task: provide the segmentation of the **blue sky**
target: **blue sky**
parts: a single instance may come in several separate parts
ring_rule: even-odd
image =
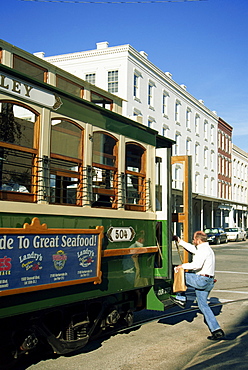
[[[233,127],[233,143],[248,153],[248,0],[214,0],[184,1],[180,0],[160,3],[139,3],[134,0],[127,0],[135,3],[113,4],[102,4],[90,3],[86,4],[78,3],[47,0],[26,1],[18,0],[1,0],[1,27],[0,38],[31,53],[43,51],[46,56],[93,49],[97,46],[95,42],[108,41],[110,46],[129,44],[139,51],[144,50],[148,55],[149,60],[165,72],[171,72],[175,81],[179,84],[185,84],[189,93],[198,99],[203,99],[209,109],[217,111],[217,114]],[[102,2],[112,0],[94,0]]]

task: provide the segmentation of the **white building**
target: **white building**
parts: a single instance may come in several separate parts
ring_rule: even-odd
[[[156,130],[162,135],[174,140],[173,155],[192,155],[192,174],[193,210],[195,217],[193,229],[214,226],[224,226],[218,213],[221,200],[218,196],[218,115],[206,107],[203,100],[198,100],[189,93],[185,85],[180,85],[173,80],[171,73],[162,71],[148,60],[148,55],[143,51],[138,52],[130,44],[112,47],[108,47],[108,42],[101,42],[96,44],[97,48],[92,50],[60,55],[48,57],[44,57],[44,53],[37,53],[36,55],[61,68],[124,99],[123,106],[123,115],[130,117]],[[182,164],[174,164],[173,169],[173,188],[182,190]],[[165,183],[166,175],[162,170],[161,182]],[[178,202],[174,196],[174,211],[176,211]],[[163,158],[163,153],[156,153]]]
[[[246,225],[248,206],[247,208],[248,202],[248,154],[233,144],[232,153],[232,199],[234,203],[232,209],[232,217],[230,220],[230,226],[241,226]]]

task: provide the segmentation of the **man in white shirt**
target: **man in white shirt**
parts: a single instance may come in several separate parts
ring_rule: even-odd
[[[202,231],[198,231],[194,233],[193,245],[184,241],[177,236],[173,237],[179,244],[193,255],[192,262],[182,264],[175,267],[175,272],[182,268],[185,270],[190,270],[193,272],[186,272],[185,275],[186,285],[195,288],[198,306],[205,318],[207,324],[211,332],[211,336],[206,337],[211,340],[221,340],[225,335],[207,302],[208,296],[214,285],[215,261],[215,255],[207,240],[206,234]],[[171,297],[174,302],[182,306],[182,303],[175,298]]]

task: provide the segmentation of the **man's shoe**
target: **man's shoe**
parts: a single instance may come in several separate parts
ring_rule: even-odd
[[[185,308],[186,304],[186,300],[184,301],[178,299],[172,296],[170,296],[171,301],[176,304],[180,307],[183,308]]]
[[[222,340],[225,336],[225,334],[223,330],[222,329],[218,329],[218,330],[213,331],[211,336],[208,336],[207,339],[212,340]]]

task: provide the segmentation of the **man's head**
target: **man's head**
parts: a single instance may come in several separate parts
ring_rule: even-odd
[[[197,231],[194,233],[193,244],[198,245],[202,243],[207,242],[207,235],[202,231]]]

